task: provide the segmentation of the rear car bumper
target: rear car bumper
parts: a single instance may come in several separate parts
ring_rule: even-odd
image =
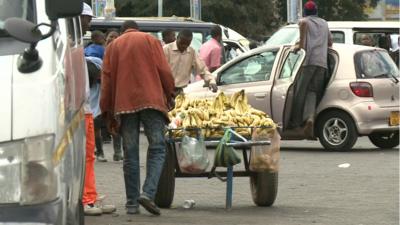
[[[350,109],[352,115],[356,123],[357,128],[360,135],[368,135],[374,132],[394,131],[399,130],[399,126],[390,126],[389,121],[390,113],[393,111],[399,111],[399,106],[387,107],[380,107],[373,102],[364,102],[352,106]]]
[[[61,198],[51,202],[37,205],[30,205],[22,206],[17,204],[7,205],[0,205],[0,224],[4,223],[8,225],[23,225],[27,224],[32,225],[58,225],[63,223],[63,206]]]

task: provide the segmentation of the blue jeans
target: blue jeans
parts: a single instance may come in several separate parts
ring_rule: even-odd
[[[149,143],[147,154],[146,172],[146,176],[143,187],[143,194],[154,200],[156,193],[160,176],[162,171],[165,158],[166,149],[164,136],[166,121],[165,116],[159,111],[151,109],[147,109],[134,113],[121,115],[121,134],[123,141],[123,148],[124,154],[123,167],[127,202],[126,203],[126,207],[138,207],[138,200],[140,193],[140,178],[139,143],[140,123],[142,123],[144,127],[144,131]]]

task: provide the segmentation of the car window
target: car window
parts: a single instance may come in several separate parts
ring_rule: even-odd
[[[222,84],[230,84],[252,82],[269,80],[274,62],[276,57],[277,51],[269,51],[254,55],[253,55],[233,65],[227,69],[222,72],[221,75],[220,80]]]
[[[392,39],[395,39],[396,35],[398,35],[398,33],[383,32],[358,32],[354,34],[354,42],[355,44],[379,47],[388,50],[390,50],[392,43]]]
[[[301,59],[304,53],[304,51],[299,51],[295,53],[294,52],[290,52],[285,60],[279,75],[279,79],[287,79],[295,75],[296,72],[300,66],[302,61]]]
[[[386,51],[380,51],[373,50],[369,51],[364,51],[356,54],[355,57],[357,76],[360,78],[389,78],[394,76],[399,78],[399,71],[396,65],[390,57]]]
[[[345,36],[344,32],[340,31],[331,31],[332,37],[332,41],[335,43],[345,43]]]
[[[299,30],[297,27],[289,28],[291,27],[287,27],[281,29],[276,32],[269,38],[265,44],[265,45],[270,46],[276,46],[284,44],[294,44],[299,38]]]

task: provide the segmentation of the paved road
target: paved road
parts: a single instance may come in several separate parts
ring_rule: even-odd
[[[378,149],[371,145],[367,138],[360,138],[352,152],[326,152],[318,142],[308,141],[288,141],[282,142],[278,197],[272,207],[256,207],[251,200],[249,178],[234,178],[233,191],[233,208],[229,211],[225,211],[225,184],[214,178],[209,180],[205,178],[176,178],[175,198],[171,209],[163,209],[160,217],[152,216],[143,209],[140,215],[130,216],[126,215],[124,210],[125,196],[121,162],[96,163],[97,186],[100,193],[108,196],[106,202],[115,204],[119,210],[115,214],[96,217],[86,217],[86,225],[163,224],[167,225],[184,224],[210,224],[273,225],[394,225],[399,223],[399,149]],[[182,209],[182,203],[187,199],[193,199],[197,203],[193,209]],[[111,161],[112,155],[111,144],[106,144],[106,157]],[[141,151],[142,171],[145,161],[145,151]],[[345,168],[338,168],[338,164],[349,163],[351,167]],[[142,142],[141,146],[145,147],[147,142]]]

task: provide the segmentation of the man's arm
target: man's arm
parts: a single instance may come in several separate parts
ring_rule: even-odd
[[[100,107],[102,114],[112,114],[113,110],[111,104],[111,95],[112,97],[111,88],[111,64],[110,59],[111,61],[112,47],[112,43],[107,46],[107,47],[103,60],[101,79],[101,92],[100,97],[101,95],[100,102]]]
[[[307,26],[305,21],[303,20],[305,19],[301,19],[299,22],[299,29],[300,37],[299,44],[299,48],[304,49],[305,49],[306,42],[306,38]]]
[[[193,65],[197,75],[198,74],[199,74],[208,86],[214,92],[216,92],[218,88],[217,87],[216,82],[214,78],[210,72],[208,71],[207,67],[204,63],[200,58],[197,53],[193,50],[192,65]]]
[[[327,32],[329,32],[328,37],[328,47],[332,47],[333,43],[332,35],[330,31]]]

